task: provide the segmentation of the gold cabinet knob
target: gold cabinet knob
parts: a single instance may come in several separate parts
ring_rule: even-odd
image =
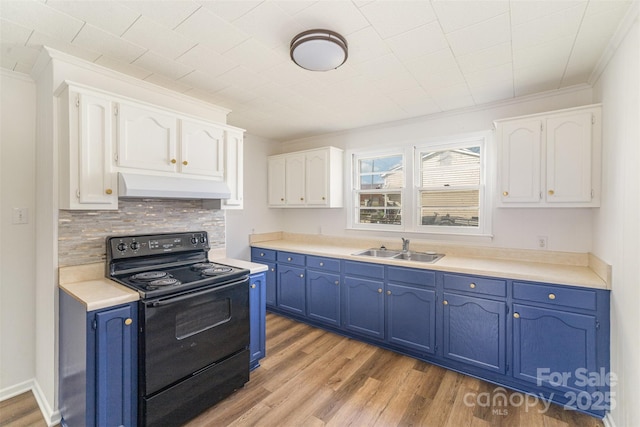
[[[302,197],[301,196],[300,201],[303,201],[305,199]]]
[[[502,193],[505,197],[509,195],[508,191],[503,191],[503,193]]]
[[[107,195],[111,195],[113,193],[112,189],[109,188],[105,190],[105,192]]]
[[[284,198],[281,198],[280,201],[284,201]]]
[[[382,293],[384,291],[380,288],[378,288],[377,292],[380,293]]]
[[[387,295],[391,295],[392,293],[389,289],[387,292]]]
[[[556,295],[552,293],[551,292],[548,296],[548,297],[550,300],[554,300],[556,299]]]
[[[327,199],[323,196],[322,199],[323,201]]]
[[[471,289],[475,289],[476,285],[475,283],[472,283],[469,285]]]
[[[548,193],[549,195],[553,196],[554,194],[554,190],[549,190]]]
[[[254,289],[256,288],[256,285],[255,284],[251,284],[251,288]]]
[[[517,319],[521,317],[520,316],[519,313],[515,312],[513,315],[513,317]]]
[[[446,300],[444,300],[443,303],[443,305],[448,305],[448,301]]]
[[[176,164],[177,162],[177,160],[176,159],[172,159],[169,161],[173,164]]]
[[[126,318],[128,319],[125,319],[124,324],[128,326],[132,324],[133,322],[134,321],[130,318]]]
[[[181,163],[186,166],[187,164],[188,166],[188,162],[186,160]]]

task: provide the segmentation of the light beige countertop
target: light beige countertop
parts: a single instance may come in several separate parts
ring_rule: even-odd
[[[285,233],[271,233],[267,235],[253,235],[251,241],[251,245],[260,248],[301,253],[309,255],[332,257],[356,261],[459,273],[463,273],[575,286],[579,286],[600,289],[610,289],[607,278],[610,274],[610,269],[599,260],[589,254],[579,254],[543,251],[510,250],[474,247],[437,245],[423,246],[418,245],[412,250],[421,251],[433,250],[446,255],[433,264],[419,262],[352,255],[372,247],[380,247],[380,243],[336,238],[328,239],[324,236],[296,235]],[[398,248],[384,244],[390,249]],[[600,277],[596,272],[600,272],[604,277]],[[593,268],[590,263],[598,264]]]
[[[74,266],[59,267],[59,287],[71,296],[85,305],[87,312],[106,308],[139,300],[138,292],[105,277],[105,263],[96,263]],[[236,267],[249,269],[251,275],[267,270],[267,265],[229,258],[217,252],[215,257],[210,257],[212,261]]]

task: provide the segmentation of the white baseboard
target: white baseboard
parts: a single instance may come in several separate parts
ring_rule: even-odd
[[[23,393],[31,391],[32,392],[45,421],[49,427],[53,426],[60,423],[61,417],[59,411],[52,409],[44,395],[38,383],[33,379],[31,379],[4,389],[0,390],[0,402],[11,398]]]
[[[615,423],[612,417],[610,412],[607,412],[604,418],[603,419],[603,423],[605,427],[616,427]]]

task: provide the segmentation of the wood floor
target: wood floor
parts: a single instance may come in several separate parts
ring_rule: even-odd
[[[599,427],[604,425],[601,420],[571,411],[553,404],[546,409],[544,403],[518,393],[500,389],[494,385],[423,362],[268,313],[267,318],[267,355],[244,388],[190,422],[187,427],[202,427],[251,426],[280,427],[352,426],[361,427],[379,426],[454,427],[518,426],[525,427]],[[0,427],[46,426],[31,392],[0,402]],[[505,394],[507,405],[488,405],[499,394]]]
[[[268,313],[267,318],[267,356],[251,375],[251,380],[244,388],[189,423],[188,427],[253,426],[283,427],[348,426],[367,427],[371,426],[472,427],[488,426],[557,427],[573,426],[586,427],[603,426],[603,421],[551,404],[546,411],[544,403],[518,393],[500,389],[494,385],[423,362]],[[506,396],[507,404],[489,406],[490,400],[502,393]],[[530,402],[533,406],[527,407],[524,402]]]

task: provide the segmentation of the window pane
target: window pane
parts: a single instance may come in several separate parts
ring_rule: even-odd
[[[401,210],[396,208],[390,209],[375,209],[367,208],[365,209],[360,209],[359,214],[359,223],[371,223],[386,224],[401,225]]]
[[[451,187],[460,186],[479,185],[480,181],[480,147],[476,146],[467,148],[445,150],[426,152],[421,152],[421,187]]]
[[[360,193],[359,198],[359,207],[401,207],[401,194],[397,193],[388,194],[384,193]]]
[[[403,163],[402,165],[403,157],[400,155],[394,155],[392,156],[378,157],[358,160],[359,189],[366,190],[373,189],[398,188],[402,188],[404,184]]]
[[[422,225],[451,226],[464,226],[477,227],[479,215],[479,190],[453,190],[449,191],[420,191],[420,213]]]

